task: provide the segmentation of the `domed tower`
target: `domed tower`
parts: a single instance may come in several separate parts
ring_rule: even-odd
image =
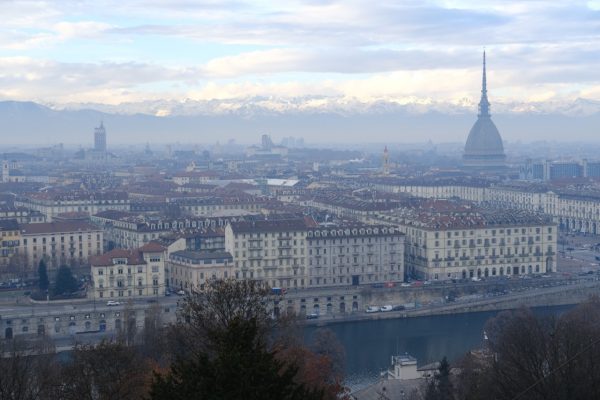
[[[483,169],[503,169],[505,166],[505,157],[501,135],[493,122],[489,113],[490,105],[487,96],[486,65],[485,50],[483,56],[483,70],[481,98],[479,105],[479,111],[477,120],[471,129],[466,143],[463,158],[463,165],[468,168]]]

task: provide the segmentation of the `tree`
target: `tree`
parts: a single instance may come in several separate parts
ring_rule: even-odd
[[[9,341],[0,341],[0,351],[2,355],[0,359],[0,399],[17,400],[31,400],[60,398],[53,393],[54,385],[60,378],[56,364],[54,349],[51,343],[43,338],[31,344],[18,337]],[[40,353],[34,357],[30,355],[36,352]]]
[[[269,289],[258,282],[250,281],[225,280],[208,283],[204,291],[194,291],[184,299],[181,316],[182,322],[176,326],[173,333],[176,337],[178,346],[169,372],[164,375],[155,375],[151,390],[151,399],[257,399],[290,399],[323,399],[322,393],[311,390],[295,380],[299,367],[295,364],[282,361],[276,357],[278,350],[268,346],[271,325],[266,306]]]
[[[454,391],[452,383],[450,379],[450,365],[445,356],[441,361],[437,371],[428,386],[425,396],[425,400],[450,400],[454,399]]]
[[[76,280],[73,276],[69,267],[65,265],[59,267],[57,272],[54,289],[54,295],[61,295],[65,293],[70,294],[74,292],[78,289],[78,284]]]
[[[62,377],[60,399],[69,400],[118,400],[141,399],[146,396],[151,376],[151,370],[149,365],[145,360],[141,359],[134,348],[118,343],[103,341],[97,345],[79,345],[73,350],[72,359],[64,368]]]
[[[600,320],[600,299],[593,298],[558,317],[541,317],[526,309],[500,313],[486,324],[488,339],[487,351],[477,354],[473,353],[461,362],[461,373],[457,383],[459,398],[472,399],[509,399],[556,400],[600,398]]]
[[[39,288],[42,292],[46,292],[47,291],[49,287],[49,283],[47,271],[47,267],[45,262],[42,258],[42,260],[40,260],[38,268]]]

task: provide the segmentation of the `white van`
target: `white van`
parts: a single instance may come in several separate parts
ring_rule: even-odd
[[[380,307],[376,306],[370,306],[366,308],[366,313],[375,313],[380,311]]]

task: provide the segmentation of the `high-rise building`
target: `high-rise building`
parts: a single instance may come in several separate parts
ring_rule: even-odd
[[[388,146],[385,146],[383,154],[383,174],[388,175],[389,173],[389,153],[387,147]]]
[[[7,160],[3,160],[2,163],[2,169],[1,182],[5,182],[3,183],[9,182],[10,178],[10,168],[9,163]]]
[[[479,110],[478,117],[469,134],[465,147],[463,158],[463,165],[468,168],[479,169],[501,169],[505,167],[505,157],[502,140],[499,132],[491,118],[489,110],[490,106],[487,96],[486,65],[485,51],[483,54],[483,69],[481,98],[479,104]]]
[[[106,131],[103,125],[103,124],[102,120],[101,123],[99,127],[95,128],[94,135],[94,150],[97,151],[101,152],[105,152],[107,147],[106,144]]]

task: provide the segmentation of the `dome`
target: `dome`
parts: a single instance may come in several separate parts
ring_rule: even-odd
[[[505,167],[505,155],[501,136],[493,121],[489,112],[490,106],[487,96],[487,85],[486,74],[485,51],[483,57],[483,73],[481,99],[479,105],[479,112],[477,120],[470,131],[466,142],[463,157],[463,164],[465,167],[488,168],[492,168],[496,169]]]
[[[465,156],[500,156],[504,159],[504,152],[502,140],[498,130],[490,117],[486,117],[480,116],[470,130],[465,147]]]

